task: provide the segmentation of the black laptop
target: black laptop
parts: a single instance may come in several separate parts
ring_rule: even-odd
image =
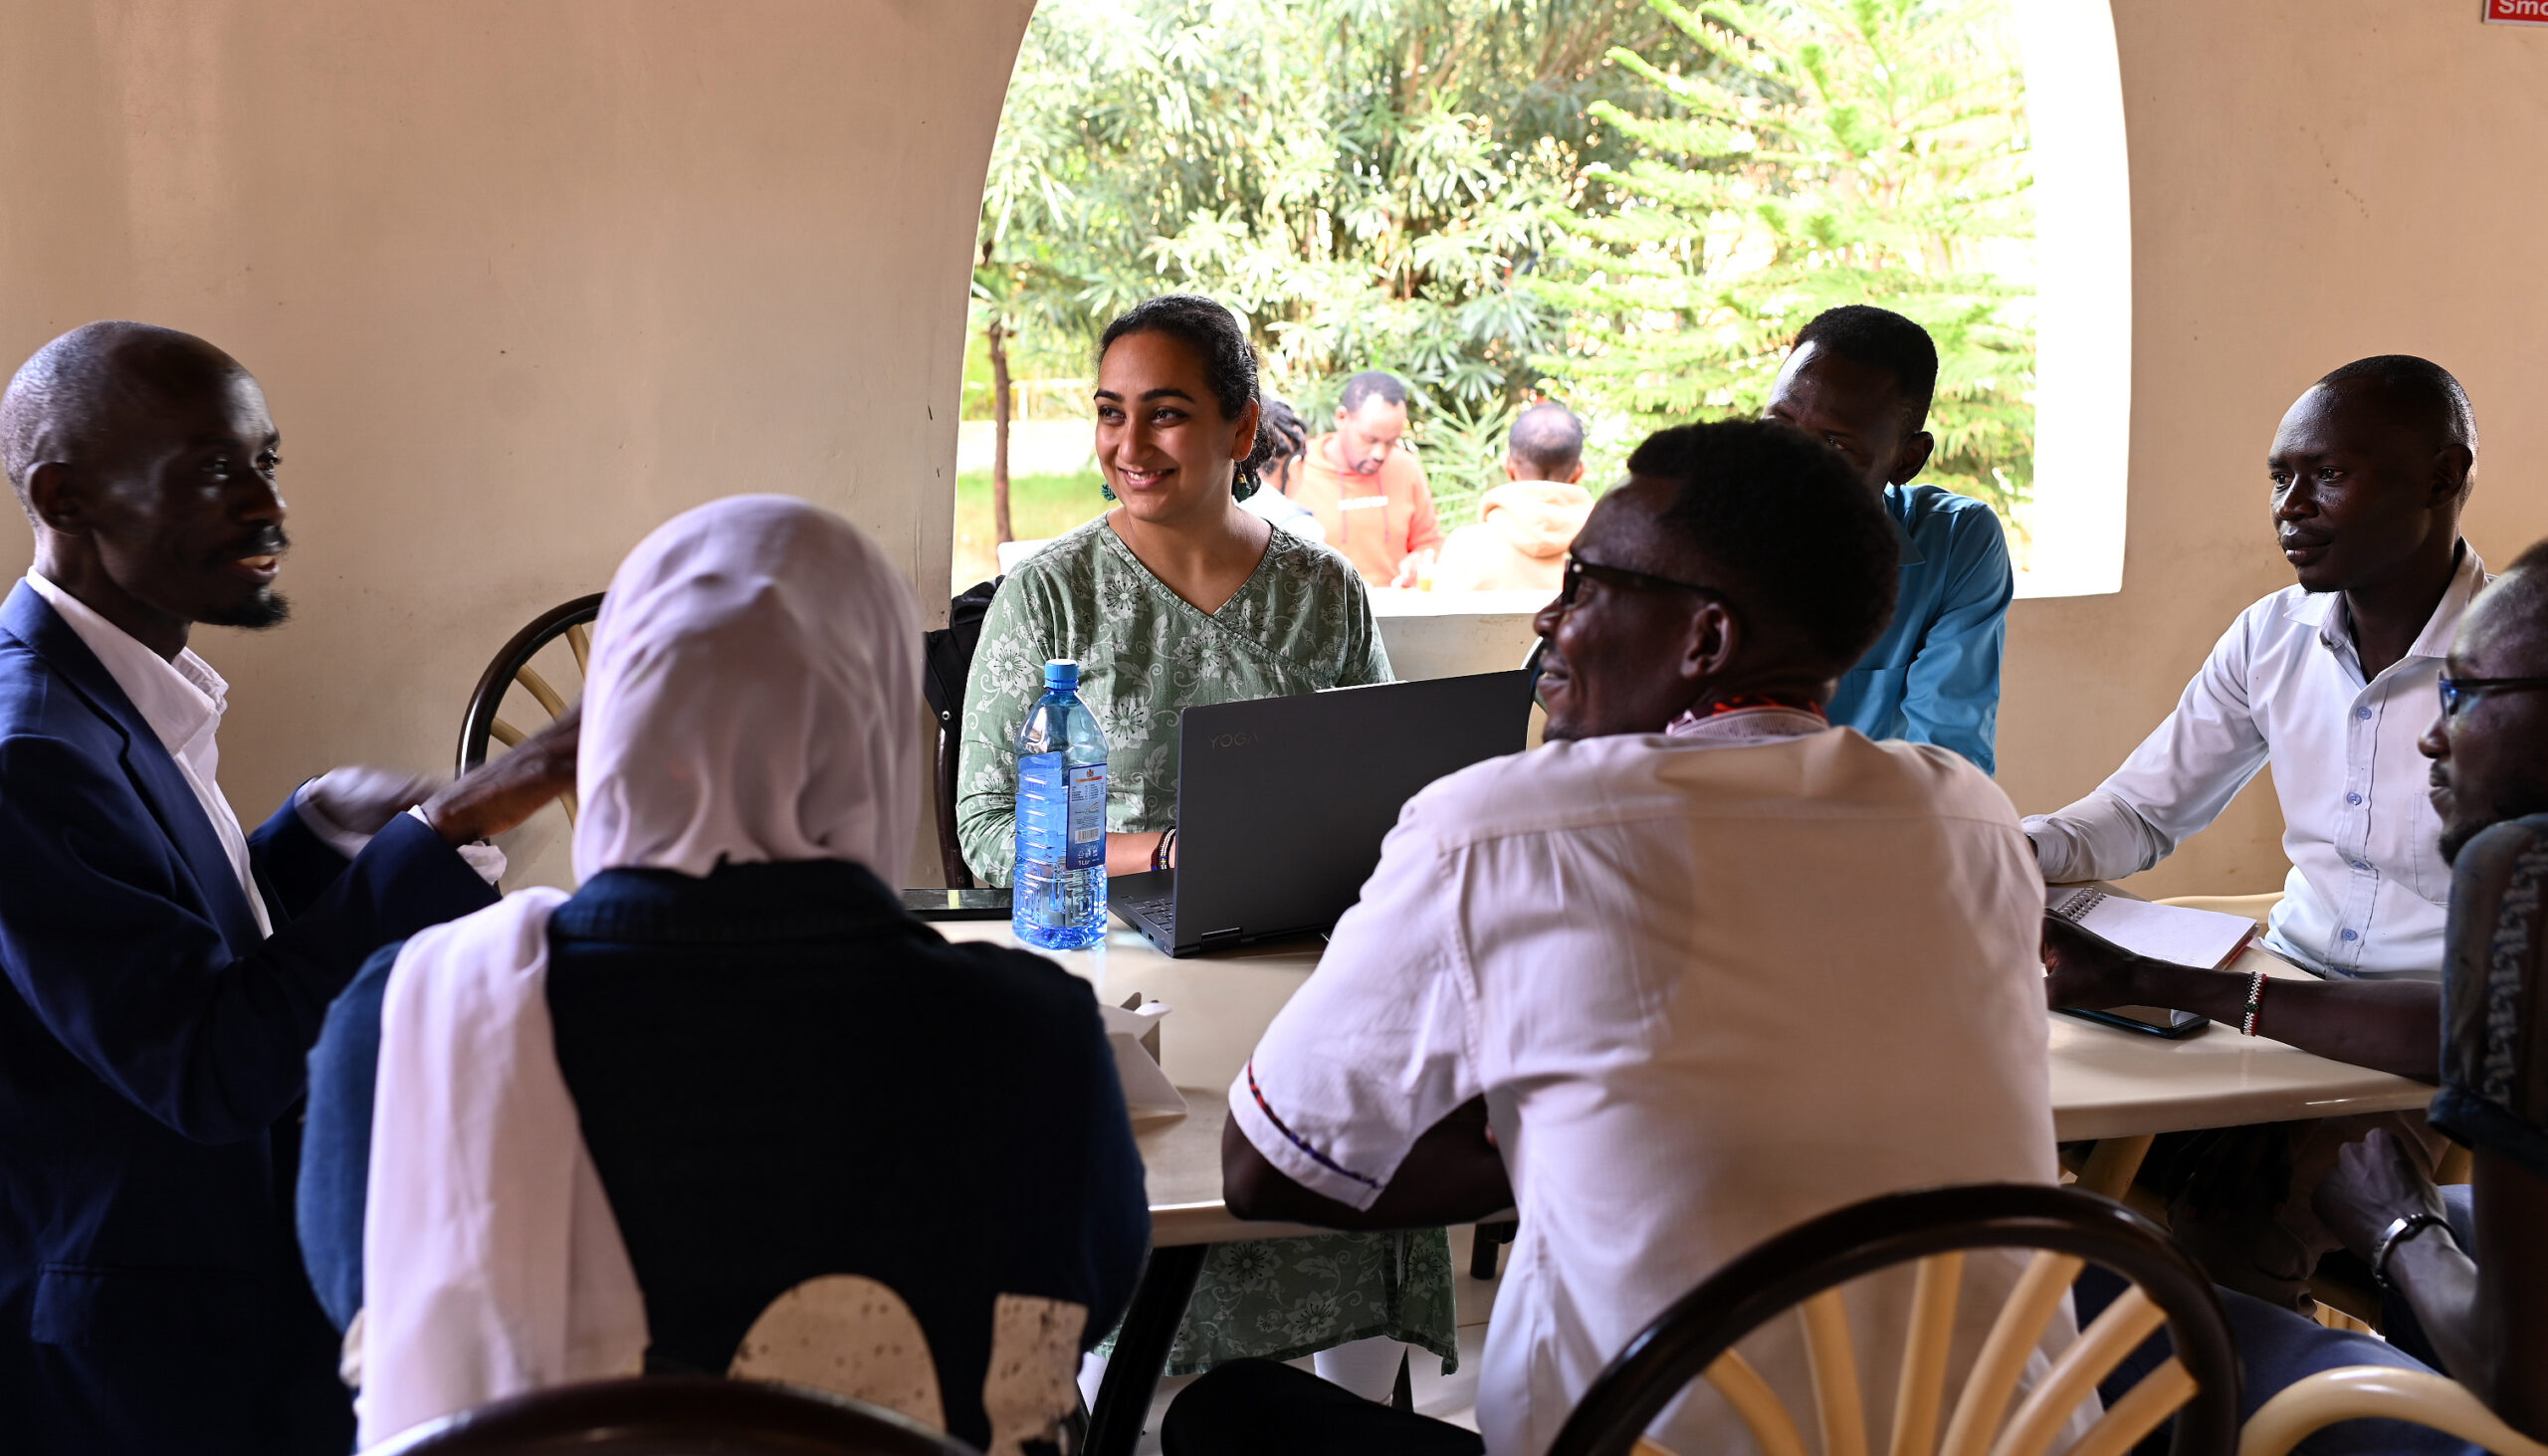
[[[1468,765],[1524,748],[1531,706],[1530,678],[1517,671],[1333,690],[1316,694],[1188,708],[1180,714],[1177,869],[1111,879],[1110,908],[1160,948],[1176,957],[1267,938],[1328,930],[1355,901],[1405,801],[1428,783]]]

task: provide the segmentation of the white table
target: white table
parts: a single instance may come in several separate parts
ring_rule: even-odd
[[[1163,1246],[1284,1236],[1302,1231],[1295,1226],[1241,1222],[1230,1217],[1220,1203],[1219,1144],[1226,1092],[1272,1018],[1315,967],[1324,941],[1313,937],[1177,960],[1159,952],[1136,932],[1117,925],[1105,942],[1086,950],[1051,954],[1115,1005],[1138,993],[1173,1007],[1161,1029],[1162,1065],[1192,1106],[1187,1118],[1143,1124],[1137,1133],[1148,1172],[1156,1244]],[[2434,1089],[2394,1075],[2331,1061],[2266,1038],[2247,1038],[2220,1025],[2176,1042],[2047,1013],[2055,1136],[2061,1142],[2139,1138],[2168,1132],[2424,1108]],[[937,927],[950,937],[1016,944],[1003,922],[951,922]],[[2232,969],[2263,967],[2279,978],[2307,978],[2307,974],[2260,950],[2250,950]]]
[[[1222,1203],[1219,1145],[1226,1117],[1225,1095],[1267,1025],[1317,965],[1325,940],[1314,936],[1178,960],[1161,953],[1137,933],[1115,922],[1106,940],[1083,951],[1044,952],[1093,985],[1102,1000],[1119,1006],[1136,994],[1173,1007],[1160,1031],[1162,1065],[1189,1102],[1186,1116],[1136,1123],[1153,1220],[1154,1253],[1129,1311],[1092,1417],[1087,1448],[1094,1456],[1127,1456],[1132,1451],[1208,1244],[1316,1232],[1298,1225],[1235,1220]],[[2120,1196],[2156,1134],[2424,1107],[2433,1089],[2405,1078],[2334,1062],[2265,1038],[2247,1038],[2220,1025],[2175,1042],[2047,1013],[2055,1136],[2059,1141],[2100,1143],[2079,1183],[2109,1196]],[[1004,922],[947,922],[937,926],[949,938],[1017,944]],[[2307,978],[2301,971],[2259,950],[2249,950],[2232,969],[2265,968],[2278,978]]]

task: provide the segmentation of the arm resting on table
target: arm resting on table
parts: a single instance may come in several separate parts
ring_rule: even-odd
[[[2258,1020],[2258,1033],[2316,1055],[2433,1084],[2439,1081],[2441,987],[2435,982],[2410,980],[2305,981],[2277,978],[2268,981]],[[2133,972],[2136,1000],[2125,1004],[2159,1005],[2196,1012],[2234,1028],[2241,1023],[2249,976],[2240,972],[2204,970],[2137,956]]]
[[[2410,980],[2301,980],[2274,977],[2265,986],[2257,1032],[2316,1055],[2432,1083],[2440,1081],[2442,987],[2438,982]],[[2055,916],[2045,917],[2043,945],[2048,1005],[2090,1010],[2129,1005],[2161,1006],[2197,1013],[2235,1029],[2241,1025],[2250,977],[2246,972],[2202,969],[2136,955]]]
[[[1243,1219],[1287,1221],[1345,1230],[1379,1230],[1433,1227],[1475,1220],[1513,1207],[1512,1189],[1501,1154],[1489,1138],[1485,1100],[1481,1096],[1460,1107],[1418,1139],[1369,1209],[1358,1209],[1304,1187],[1271,1164],[1251,1144],[1235,1120],[1225,1126],[1222,1146],[1225,1203],[1234,1215]]]

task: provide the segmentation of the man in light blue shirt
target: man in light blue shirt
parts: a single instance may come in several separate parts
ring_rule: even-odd
[[[1811,433],[1837,449],[1881,497],[1902,537],[1898,605],[1890,628],[1840,683],[1826,710],[1831,724],[1857,728],[1869,737],[1938,743],[1993,773],[2006,612],[2013,595],[2013,574],[2000,520],[1988,504],[1929,485],[1911,485],[1930,459],[1936,441],[1924,427],[1938,372],[1937,348],[1923,327],[1898,313],[1868,306],[1844,306],[1821,312],[1800,332],[1762,415]]]

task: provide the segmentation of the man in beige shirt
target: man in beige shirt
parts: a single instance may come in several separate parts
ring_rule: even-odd
[[[1443,542],[1425,474],[1406,438],[1408,423],[1407,388],[1403,381],[1385,371],[1366,371],[1349,378],[1336,414],[1336,431],[1311,440],[1289,492],[1293,500],[1316,515],[1329,544],[1343,552],[1370,584],[1411,586]]]

